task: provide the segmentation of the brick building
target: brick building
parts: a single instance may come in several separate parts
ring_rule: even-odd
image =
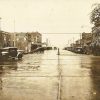
[[[11,46],[10,40],[11,42],[11,37],[9,33],[9,32],[0,31],[0,48]]]
[[[24,50],[26,52],[24,53],[33,52],[31,51],[35,49],[39,46],[41,46],[42,40],[42,35],[38,32],[28,32],[26,33],[22,32],[20,33],[16,33],[15,38],[16,38],[15,41],[15,46],[19,48],[18,49]]]
[[[84,33],[86,32],[82,33],[82,48],[84,49],[84,53],[87,54],[91,54],[92,52],[91,46],[92,40],[92,33]]]
[[[41,47],[42,45],[42,35],[38,32],[30,32],[26,33],[28,38],[28,42],[31,43],[31,51],[32,51],[38,47]]]

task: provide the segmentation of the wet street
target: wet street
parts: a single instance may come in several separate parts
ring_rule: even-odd
[[[0,100],[100,100],[100,57],[95,57],[91,55],[87,55],[75,54],[68,51],[60,51],[61,55],[57,55],[57,51],[55,50],[50,50],[40,54],[26,54],[21,61],[16,61],[0,62]]]

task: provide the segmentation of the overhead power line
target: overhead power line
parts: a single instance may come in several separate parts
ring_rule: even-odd
[[[81,34],[79,33],[41,33],[44,34]]]

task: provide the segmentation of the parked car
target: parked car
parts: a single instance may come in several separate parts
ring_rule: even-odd
[[[45,49],[43,48],[45,47],[40,47],[36,48],[33,52],[38,52],[43,53]]]
[[[83,48],[82,47],[78,47],[76,48],[75,48],[74,52],[76,53],[83,54]]]
[[[22,59],[24,52],[24,50],[17,50],[17,55],[18,59]]]
[[[50,47],[46,46],[48,47],[44,47],[45,50],[52,50],[54,48]]]
[[[17,59],[15,58],[19,59],[22,59],[23,53],[19,52],[17,48],[18,47],[6,47],[1,49],[0,50],[0,59],[6,60],[9,59]]]

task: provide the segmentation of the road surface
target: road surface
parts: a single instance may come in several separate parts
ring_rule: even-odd
[[[40,54],[30,54],[24,55],[23,59],[20,61],[16,61],[0,62],[0,100],[100,100],[100,57],[95,57],[91,55],[87,55],[75,54],[68,51],[60,51],[60,55],[57,55],[57,51],[55,50],[50,50]]]

